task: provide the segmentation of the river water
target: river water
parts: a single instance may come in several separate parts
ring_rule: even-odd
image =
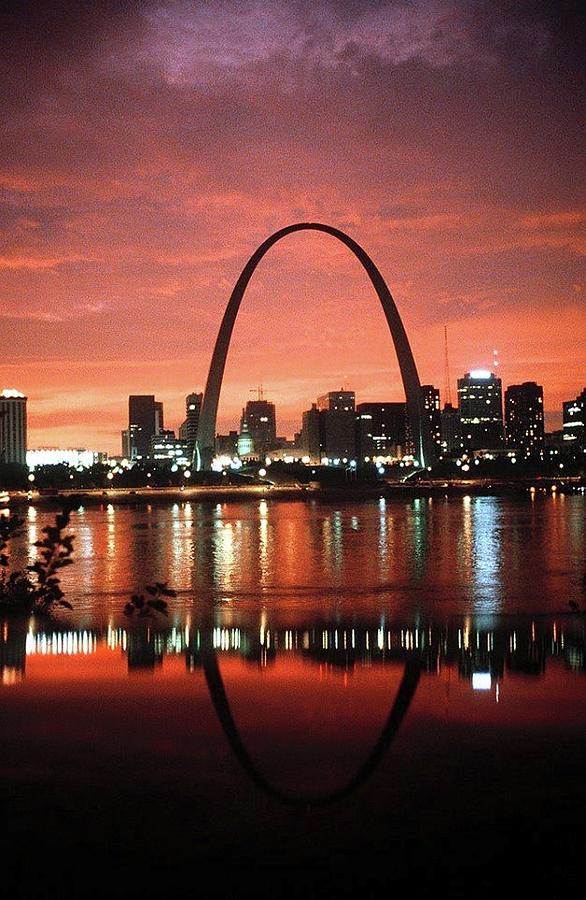
[[[207,896],[370,895],[398,887],[418,896],[490,896],[505,882],[514,889],[544,888],[553,895],[577,887],[584,840],[586,703],[586,504],[583,496],[537,494],[532,498],[468,497],[328,503],[313,500],[87,507],[71,514],[76,563],[63,571],[63,588],[74,609],[44,621],[4,622],[0,644],[2,732],[0,782],[9,830],[5,884],[23,896],[166,896],[170,889]],[[125,616],[129,596],[156,581],[167,582],[176,592],[165,615]],[[21,511],[26,523],[13,557],[23,566],[35,556],[34,544],[54,513],[31,506]]]

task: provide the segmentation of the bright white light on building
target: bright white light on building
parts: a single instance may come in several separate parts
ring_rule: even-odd
[[[487,380],[491,378],[491,371],[482,369],[475,370],[470,370],[470,377],[474,379]]]
[[[25,395],[15,389],[3,389],[0,395],[3,398],[8,399],[17,398],[24,399]]]
[[[183,472],[185,478],[190,478],[191,476],[191,470],[187,469]]]
[[[259,471],[259,476],[264,477],[267,473],[265,468],[260,468]]]
[[[473,690],[491,690],[491,676],[490,672],[477,672],[472,674],[472,686]]]
[[[81,471],[92,466],[99,458],[99,454],[94,451],[82,449],[41,448],[37,449],[29,449],[26,454],[27,466],[31,469],[41,466],[48,466],[64,464]],[[117,463],[109,463],[113,466]]]

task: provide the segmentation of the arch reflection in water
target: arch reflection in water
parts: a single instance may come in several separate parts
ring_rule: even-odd
[[[296,626],[272,624],[266,612],[244,625],[231,612],[220,615],[215,625],[180,622],[170,628],[137,627],[69,630],[59,628],[56,624],[27,628],[6,621],[0,629],[0,662],[1,684],[9,689],[23,680],[27,658],[37,657],[30,679],[39,674],[39,665],[46,659],[46,672],[54,666],[54,657],[62,657],[61,674],[68,657],[77,657],[89,671],[94,658],[97,666],[104,664],[104,651],[126,658],[129,672],[152,673],[143,684],[150,697],[154,694],[150,677],[158,678],[166,657],[184,658],[185,676],[203,678],[229,747],[252,782],[271,798],[292,807],[326,806],[348,796],[366,781],[383,761],[409,710],[424,673],[426,679],[418,714],[433,681],[441,691],[456,671],[460,683],[467,686],[468,696],[477,695],[479,704],[499,704],[499,686],[506,687],[507,708],[519,682],[539,700],[549,658],[554,659],[553,676],[554,693],[549,695],[551,717],[559,716],[559,692],[561,676],[566,700],[579,696],[586,666],[586,638],[581,616],[539,621],[528,620],[482,626],[477,619],[467,618],[451,623],[389,624],[382,620],[361,625],[348,621],[315,621]],[[340,674],[377,672],[374,681],[366,680],[371,713],[381,706],[386,682],[396,688],[398,674],[404,669],[395,696],[389,696],[390,709],[380,730],[372,732],[373,746],[346,782],[321,795],[282,789],[261,771],[244,740],[236,721],[220,667],[220,659],[247,665],[254,662],[262,668],[274,662],[293,662],[293,657],[310,667],[320,681],[322,668]],[[339,762],[345,758],[344,731],[338,728],[341,739]],[[243,719],[257,708],[248,698]],[[307,697],[316,693],[313,684],[306,683]],[[270,681],[263,680],[262,691],[271,690]],[[503,709],[503,722],[511,713]],[[376,694],[368,686],[378,684]],[[41,679],[47,689],[46,673]],[[263,722],[270,722],[265,710]],[[371,725],[379,718],[370,716]],[[349,744],[353,742],[346,728]]]
[[[406,662],[403,676],[397,693],[383,728],[376,743],[364,762],[346,784],[335,790],[324,794],[302,796],[289,793],[278,788],[265,777],[254,762],[243,741],[232,713],[218,663],[216,652],[212,641],[208,639],[202,649],[202,661],[207,684],[213,705],[229,744],[238,760],[255,784],[270,796],[289,806],[298,807],[309,807],[326,806],[348,796],[369,778],[384,757],[398,730],[408,710],[418,685],[420,676],[420,666],[416,661]]]

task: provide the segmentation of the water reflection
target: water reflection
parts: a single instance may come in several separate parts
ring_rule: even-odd
[[[362,624],[346,620],[310,621],[294,626],[272,622],[266,610],[238,624],[230,610],[216,613],[216,624],[188,620],[164,629],[151,622],[119,627],[111,624],[105,629],[66,629],[50,624],[3,622],[0,634],[0,669],[2,686],[16,690],[22,685],[28,663],[46,659],[39,687],[46,692],[54,689],[51,660],[83,658],[98,694],[104,655],[112,660],[117,672],[123,664],[130,676],[150,674],[151,678],[165,678],[166,663],[183,658],[183,678],[204,679],[212,705],[231,750],[253,783],[272,798],[293,807],[328,806],[357,790],[378,768],[408,715],[423,676],[429,691],[433,685],[431,705],[438,706],[443,690],[455,677],[475,695],[489,697],[497,705],[505,688],[507,698],[514,696],[517,680],[530,678],[536,698],[546,690],[544,680],[550,664],[563,664],[565,693],[583,697],[586,668],[586,627],[582,616],[537,622],[523,619],[510,624],[497,620],[487,628],[470,618],[448,623],[423,622],[404,624],[377,622]],[[343,676],[343,688],[348,688],[348,678],[356,677],[378,697],[380,724],[370,715],[370,745],[365,745],[356,767],[338,785],[321,791],[283,788],[273,776],[266,775],[246,743],[250,740],[237,724],[254,710],[261,728],[270,732],[273,723],[263,707],[241,699],[233,708],[223,670],[232,671],[235,660],[257,672],[258,687],[262,692],[264,671],[279,670],[286,686],[292,663],[299,668],[294,689],[302,704],[310,696],[315,703],[325,685],[324,678]],[[346,754],[343,737],[337,747],[341,760]],[[380,692],[385,673],[389,674],[387,691]],[[555,720],[554,693],[549,714]],[[113,676],[110,663],[106,669],[108,680]]]
[[[169,656],[184,655],[188,671],[203,667],[202,654],[206,647],[220,654],[237,655],[262,667],[292,656],[302,658],[304,663],[322,665],[351,672],[359,666],[376,667],[412,661],[429,674],[440,676],[445,666],[456,668],[460,677],[472,683],[473,674],[488,673],[494,684],[508,675],[539,676],[545,674],[547,659],[562,659],[568,672],[586,672],[586,623],[580,615],[538,624],[528,621],[514,625],[498,624],[488,628],[473,625],[470,618],[448,625],[425,624],[387,626],[383,624],[360,625],[344,621],[312,623],[293,627],[272,626],[265,610],[261,612],[256,625],[228,625],[224,622],[211,626],[187,622],[182,626],[162,627],[158,624],[73,630],[53,624],[45,626],[32,622],[27,626],[8,620],[2,622],[0,637],[0,671],[17,670],[21,678],[25,672],[27,658],[38,656],[89,656],[102,647],[126,657],[129,671],[135,667],[156,669]]]
[[[77,611],[98,617],[111,613],[114,599],[155,580],[168,581],[189,604],[203,598],[228,603],[262,596],[273,606],[284,598],[349,603],[354,608],[376,605],[382,613],[393,610],[452,613],[561,613],[584,603],[584,558],[586,554],[586,521],[583,498],[567,496],[562,503],[541,496],[536,499],[481,497],[415,499],[409,503],[382,499],[334,506],[314,501],[197,504],[183,503],[136,508],[108,506],[76,511],[70,524],[75,536],[75,564],[64,573],[64,586]],[[28,530],[15,554],[24,563],[30,562],[31,544],[52,516],[46,511],[29,507]]]

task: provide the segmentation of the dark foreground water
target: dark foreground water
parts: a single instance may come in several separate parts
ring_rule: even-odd
[[[582,889],[586,805],[586,505],[582,496],[537,496],[532,500],[489,497],[341,504],[266,502],[89,509],[72,514],[77,562],[67,570],[63,585],[75,611],[44,622],[5,622],[0,638],[0,786],[4,823],[0,885],[17,897],[104,896],[380,896],[399,889],[413,896],[494,896],[495,892],[546,890],[552,898]],[[153,580],[167,580],[178,593],[166,616],[132,620],[122,613],[130,594]],[[24,564],[52,512],[29,508],[18,556]]]

